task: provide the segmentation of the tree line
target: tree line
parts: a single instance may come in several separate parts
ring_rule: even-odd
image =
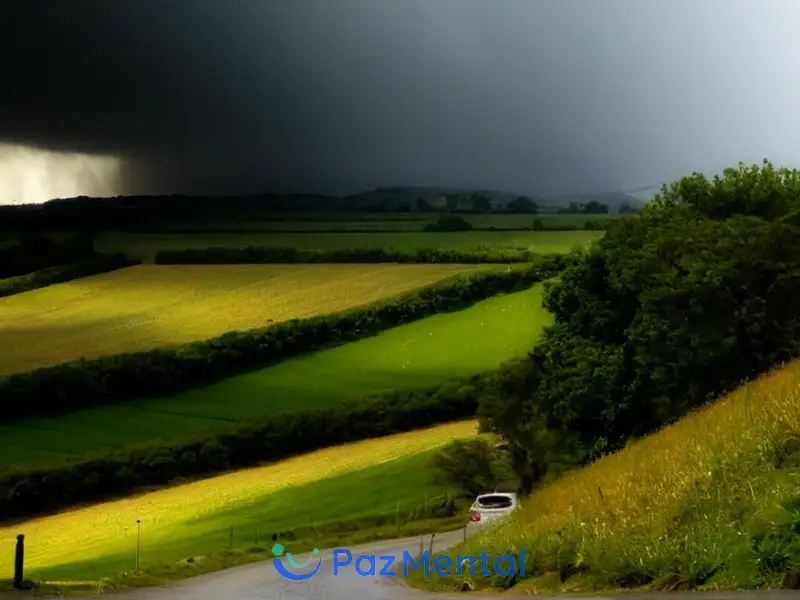
[[[451,263],[472,264],[495,263],[530,263],[537,259],[537,254],[527,250],[495,249],[467,250],[430,248],[406,251],[389,248],[374,247],[321,250],[308,250],[291,247],[250,247],[241,248],[219,247],[177,250],[163,250],[156,253],[155,264],[260,264],[283,263]]]
[[[26,233],[19,236],[18,242],[0,249],[0,279],[15,277],[52,267],[80,261],[97,255],[94,249],[93,237],[91,233],[80,233],[62,241],[57,241],[38,233]]]
[[[111,498],[124,496],[149,486],[168,484],[180,479],[208,476],[233,469],[249,467],[332,446],[421,428],[475,416],[483,384],[480,375],[464,381],[449,382],[428,390],[392,392],[325,408],[285,414],[237,424],[215,432],[205,432],[171,443],[159,442],[129,450],[124,449],[73,463],[66,463],[46,468],[20,469],[0,474],[0,514],[5,521],[43,515],[84,503],[94,503]]]
[[[278,323],[264,328],[235,332],[174,348],[79,360],[0,378],[0,396],[3,400],[0,424],[34,416],[52,416],[93,406],[123,402],[146,397],[157,397],[204,385],[293,356],[334,344],[345,343],[440,312],[455,310],[497,294],[517,291],[554,276],[576,260],[576,255],[562,256],[556,255],[543,258],[535,264],[515,267],[505,271],[494,270],[458,276],[395,298],[333,314]]]
[[[547,475],[549,465],[543,458],[559,449],[573,452],[587,461],[625,446],[631,440],[651,432],[780,363],[798,355],[800,339],[800,170],[778,169],[765,160],[764,165],[740,166],[711,179],[696,173],[665,187],[638,216],[611,222],[605,235],[546,291],[544,304],[556,319],[526,360],[515,366],[516,376],[505,378],[496,393],[482,398],[479,410],[486,428],[500,434],[507,441],[516,471],[527,492]]]

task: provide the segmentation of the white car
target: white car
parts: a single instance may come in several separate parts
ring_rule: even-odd
[[[496,522],[501,519],[506,517],[519,507],[518,495],[514,493],[493,492],[484,494],[478,496],[471,507],[469,513],[469,521],[468,526],[481,526],[492,522]]]

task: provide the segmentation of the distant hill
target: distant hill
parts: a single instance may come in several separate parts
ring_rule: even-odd
[[[0,229],[10,231],[34,229],[82,228],[99,229],[118,228],[127,229],[146,228],[167,223],[210,218],[245,219],[262,218],[282,212],[329,212],[341,210],[339,197],[310,194],[279,194],[262,194],[227,196],[193,196],[181,195],[121,196],[104,198],[80,197],[52,200],[42,204],[28,205],[0,205]]]

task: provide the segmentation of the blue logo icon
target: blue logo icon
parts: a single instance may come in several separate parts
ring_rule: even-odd
[[[297,564],[290,553],[286,553],[285,558],[291,566],[297,569],[302,569],[308,566],[311,562],[314,556],[317,556],[318,563],[310,572],[296,574],[286,568],[281,561],[281,557],[284,552],[284,547],[279,543],[275,543],[272,548],[272,552],[275,557],[272,561],[277,572],[283,577],[291,581],[302,581],[312,578],[319,570],[323,561],[318,555],[320,551],[316,548],[313,549],[312,555],[304,564]]]

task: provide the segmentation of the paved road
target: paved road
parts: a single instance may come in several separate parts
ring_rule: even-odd
[[[322,567],[310,580],[299,582],[287,581],[277,574],[271,562],[254,563],[183,581],[167,587],[135,590],[103,595],[108,600],[426,600],[444,600],[465,599],[464,593],[434,595],[404,587],[401,578],[361,577],[350,567],[333,576],[332,551],[321,551]],[[420,537],[380,542],[353,548],[353,554],[361,553],[400,556],[405,552],[419,553]],[[703,600],[800,600],[800,591],[767,591],[700,594]],[[595,596],[604,600],[635,600],[661,600],[666,596],[668,600],[698,600],[698,593],[642,594],[627,594],[616,596]],[[436,535],[433,551],[441,551],[461,541],[464,531],[460,531]],[[559,595],[555,596],[536,596],[540,600],[576,598],[586,600],[595,597],[591,595]],[[470,593],[465,598],[498,600],[497,594],[489,595]],[[307,553],[294,559],[301,564],[310,557]],[[502,594],[503,600],[513,600],[514,596]],[[427,537],[425,544],[426,549],[431,538]],[[317,562],[313,560],[309,566],[313,567]],[[517,595],[518,599],[531,597]],[[297,573],[304,570],[292,569]]]

